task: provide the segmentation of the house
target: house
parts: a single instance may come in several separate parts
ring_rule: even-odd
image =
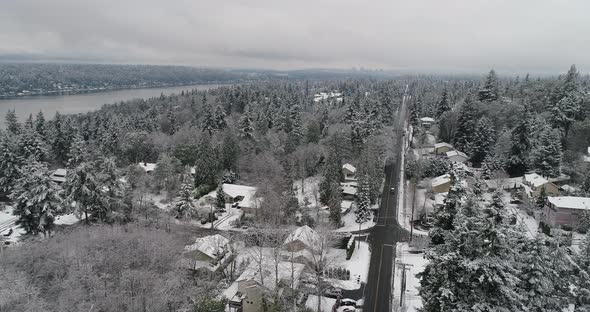
[[[291,252],[297,252],[302,250],[311,248],[316,245],[321,239],[315,230],[310,227],[306,225],[296,228],[285,240],[283,246],[284,249]]]
[[[356,168],[352,165],[348,163],[347,163],[342,166],[342,172],[345,180],[348,181],[352,181],[356,180]]]
[[[449,151],[455,150],[454,149],[453,145],[450,144],[445,142],[439,142],[441,143],[436,143],[434,146],[434,153],[437,155],[444,155]]]
[[[60,169],[57,169],[52,173],[50,177],[52,181],[57,183],[60,184],[66,181],[67,170],[62,168],[58,168]]]
[[[191,245],[185,246],[183,253],[183,262],[184,266],[193,269],[203,268],[212,271],[216,271],[220,268],[222,268],[234,258],[231,250],[230,241],[220,234],[216,234],[199,238]]]
[[[469,159],[469,157],[464,153],[460,151],[455,150],[451,151],[445,152],[448,159],[452,162],[457,163],[464,163],[468,161]]]
[[[292,288],[294,290],[298,288],[300,277],[305,265],[298,263],[285,262],[283,261],[278,263],[278,269],[275,273],[274,265],[262,267],[262,273],[254,260],[231,286],[223,292],[222,296],[228,299],[227,312],[254,312],[263,311],[263,300],[272,300],[275,293],[274,288],[276,284],[280,284],[279,295],[280,297],[287,291]],[[278,283],[275,278],[278,276]]]
[[[435,121],[433,118],[429,117],[422,117],[424,118],[420,118],[421,125],[426,128],[430,128]]]
[[[492,192],[500,189],[508,191],[513,190],[517,190],[521,188],[524,181],[524,177],[514,177],[516,178],[492,179],[483,181],[485,184],[486,190]]]
[[[342,192],[342,200],[347,200],[354,201],[357,195],[358,190],[357,187],[352,186],[344,184],[344,185],[341,186]]]
[[[138,166],[143,169],[146,173],[150,173],[154,171],[156,169],[157,165],[158,164],[154,163],[141,162],[137,164],[139,165]]]
[[[435,178],[431,181],[431,185],[433,193],[444,193],[449,191],[451,186],[451,178],[450,174],[445,174],[443,175]]]
[[[524,174],[524,180],[523,187],[525,194],[525,196],[529,199],[537,198],[541,194],[541,190],[544,189],[546,196],[555,196],[559,195],[559,188],[553,183],[536,173],[532,173],[530,174]]]
[[[226,203],[238,203],[238,208],[242,209],[244,213],[255,214],[257,211],[263,199],[260,197],[256,197],[257,188],[256,187],[241,185],[225,183],[221,185],[226,196]]]
[[[551,182],[559,186],[559,185],[563,185],[570,181],[571,179],[572,178],[568,175],[562,173],[559,176],[547,179]]]
[[[560,226],[567,226],[574,227],[578,225],[580,218],[585,211],[590,211],[590,198],[584,197],[575,197],[571,196],[555,197],[547,197],[547,199],[544,211],[545,222],[553,227]]]

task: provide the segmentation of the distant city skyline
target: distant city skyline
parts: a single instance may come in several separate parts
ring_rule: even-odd
[[[584,74],[590,66],[590,20],[586,16],[590,9],[590,3],[581,0],[565,1],[550,0],[494,1],[479,0],[365,1],[342,0],[338,1],[276,1],[268,0],[250,1],[230,0],[223,3],[181,0],[167,2],[165,7],[157,0],[97,1],[56,0],[51,2],[38,0],[9,1],[0,2],[0,61],[48,61],[100,63],[167,64],[202,67],[284,69],[323,68],[370,68],[412,73],[448,73],[471,74],[484,73],[493,68],[501,75],[523,74],[529,72],[534,75],[565,73],[572,63]]]

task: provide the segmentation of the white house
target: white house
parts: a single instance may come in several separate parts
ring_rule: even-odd
[[[433,193],[445,193],[449,191],[450,190],[451,182],[451,178],[450,174],[445,174],[443,175],[435,178],[431,181],[431,185]]]
[[[435,120],[433,118],[429,117],[424,117],[420,118],[421,125],[427,128],[429,128],[433,123],[434,125]]]
[[[350,181],[354,181],[356,178],[356,171],[357,169],[352,165],[348,163],[346,163],[342,166],[342,170],[345,180]]]
[[[536,173],[524,174],[524,188],[526,197],[530,199],[536,198],[541,194],[541,190],[544,189],[547,196],[555,196],[559,195],[559,188],[553,183]]]
[[[226,195],[226,199],[234,203],[238,202],[238,207],[244,210],[245,213],[255,213],[263,199],[259,197],[256,197],[257,188],[256,187],[241,185],[225,183],[222,186],[223,190]]]
[[[455,150],[451,151],[445,152],[448,159],[452,162],[459,163],[464,163],[468,161],[469,157],[464,153],[460,151]]]
[[[215,234],[199,238],[191,245],[185,246],[183,253],[187,266],[193,269],[204,268],[212,271],[216,270],[230,260],[231,256],[230,240],[219,234]]]
[[[62,168],[58,168],[60,169],[56,169],[50,176],[51,180],[57,183],[62,183],[66,181],[67,170]]]

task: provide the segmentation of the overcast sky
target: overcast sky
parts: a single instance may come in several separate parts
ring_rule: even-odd
[[[177,64],[214,67],[235,67],[288,69],[299,68],[345,68],[358,67],[392,69],[423,72],[483,72],[493,67],[501,74],[522,72],[543,73],[566,72],[570,64],[575,63],[583,73],[590,67],[590,1],[584,0],[289,0],[44,0],[0,0],[0,59],[25,57],[82,62]]]

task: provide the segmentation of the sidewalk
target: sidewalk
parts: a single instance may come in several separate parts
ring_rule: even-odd
[[[401,312],[416,312],[422,305],[421,299],[418,293],[419,280],[415,275],[423,271],[427,263],[427,260],[423,258],[424,253],[412,253],[407,243],[398,243],[396,247],[396,254],[394,266],[394,277],[392,291],[392,311]],[[403,274],[402,274],[404,265],[406,268],[406,277],[405,289],[403,297],[401,295]]]

